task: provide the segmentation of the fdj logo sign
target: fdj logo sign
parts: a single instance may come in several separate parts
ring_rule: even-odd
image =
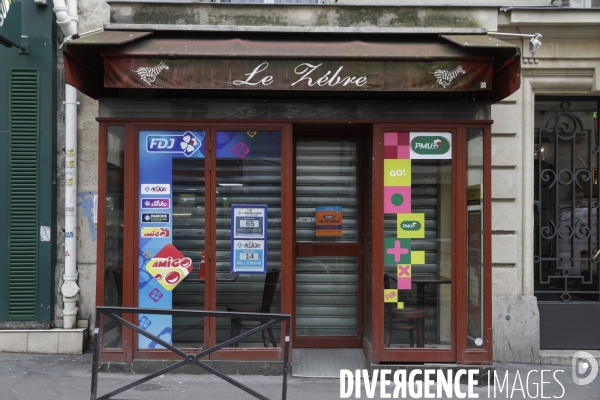
[[[411,144],[411,150],[415,153],[422,155],[441,155],[447,153],[450,149],[450,145],[449,141],[445,138],[441,136],[417,136],[412,139]]]
[[[409,231],[417,231],[421,229],[421,224],[417,221],[402,221],[400,225],[402,230]]]
[[[202,141],[195,136],[190,130],[181,135],[148,135],[146,142],[146,148],[149,153],[181,153],[187,157],[191,157],[202,145]]]

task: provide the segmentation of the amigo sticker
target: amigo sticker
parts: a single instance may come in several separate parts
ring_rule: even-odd
[[[144,238],[170,238],[171,236],[171,232],[169,227],[145,227],[141,228],[141,237]]]
[[[193,267],[191,259],[183,255],[176,247],[171,244],[167,244],[151,259],[146,263],[146,269],[150,275],[154,277],[159,283],[163,287],[167,290],[171,291],[191,272]]]
[[[452,159],[451,142],[452,135],[448,132],[410,132],[410,159]]]

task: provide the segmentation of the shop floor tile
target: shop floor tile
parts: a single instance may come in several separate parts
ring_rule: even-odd
[[[345,369],[354,370],[367,368],[366,360],[362,349],[293,349],[293,359],[292,374],[294,377],[313,378],[339,378],[341,369]]]

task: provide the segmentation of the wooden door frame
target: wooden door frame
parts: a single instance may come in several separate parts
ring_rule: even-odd
[[[365,341],[364,347],[372,349],[372,363],[389,362],[449,362],[479,364],[492,363],[491,291],[491,125],[492,121],[431,121],[422,123],[411,121],[392,123],[387,122],[373,125],[373,205],[372,211],[373,241],[372,268],[374,277],[383,277],[383,249],[384,215],[381,205],[383,201],[383,132],[429,131],[438,132],[453,132],[452,160],[452,198],[453,202],[452,235],[452,292],[451,296],[453,313],[451,331],[451,349],[384,348],[384,301],[378,301],[378,294],[383,293],[383,279],[373,279],[372,324],[372,342]],[[466,148],[466,128],[484,128],[484,134],[484,316],[485,337],[483,350],[467,350],[467,304],[466,281],[467,275],[466,258],[467,254],[466,229],[467,222],[466,175],[467,171]]]
[[[121,118],[98,118],[99,132],[98,192],[99,198],[96,287],[96,305],[104,305],[104,264],[106,185],[106,139],[108,126],[125,126],[124,161],[125,166],[124,239],[123,265],[137,265],[137,226],[139,215],[136,209],[138,190],[138,155],[137,130],[139,126],[175,129],[188,126],[203,127],[208,132],[210,127],[242,129],[264,127],[271,129],[282,128],[282,204],[294,204],[282,210],[282,246],[281,305],[282,313],[293,314],[295,310],[294,293],[295,289],[292,268],[295,259],[294,165],[292,122],[295,136],[297,127],[312,125],[316,126],[369,125],[372,129],[373,173],[371,180],[373,197],[372,201],[373,271],[374,277],[383,276],[383,214],[381,209],[383,180],[383,149],[381,145],[384,129],[447,130],[454,129],[462,139],[454,141],[453,158],[458,163],[466,148],[466,128],[484,128],[484,327],[485,331],[484,350],[468,349],[466,341],[466,294],[462,294],[464,304],[459,304],[460,299],[453,297],[454,304],[464,309],[463,313],[465,320],[455,319],[453,331],[453,353],[450,358],[444,349],[411,350],[399,349],[385,349],[383,341],[383,306],[378,300],[383,288],[383,279],[373,279],[371,306],[372,331],[365,335],[362,345],[371,362],[454,362],[476,364],[492,362],[491,249],[491,120],[445,121],[362,121],[358,124],[346,125],[350,121],[338,120],[319,121],[299,120],[246,120],[227,123],[222,120]],[[224,349],[215,354],[214,359],[257,360],[281,359],[283,353],[278,349],[241,349]],[[129,330],[124,329],[121,349],[101,349],[101,361],[132,362],[135,336]],[[465,190],[457,191],[459,179],[466,185],[466,160],[459,169],[457,164],[453,164],[453,192],[454,210],[463,214],[462,222],[456,215],[456,219],[466,230],[466,207],[459,207],[459,202],[466,202]],[[136,268],[123,269],[123,306],[137,306]],[[453,259],[459,257],[466,263],[466,241],[453,225]],[[150,359],[172,358],[155,350],[139,355]],[[464,242],[463,251],[455,252],[460,241]],[[364,140],[369,140],[370,131],[363,134]],[[452,293],[455,297],[458,291],[455,283]],[[125,316],[130,322],[134,322],[134,316]],[[295,325],[293,320],[290,328],[294,333]],[[367,270],[363,255],[363,271]],[[459,277],[453,276],[453,282],[458,282]],[[466,266],[462,277],[466,279]],[[453,260],[453,267],[458,264]],[[364,314],[369,313],[365,307]]]
[[[293,213],[293,239],[292,246],[294,250],[291,299],[293,304],[292,315],[292,342],[294,348],[361,348],[364,334],[364,327],[363,318],[365,309],[364,304],[364,290],[365,282],[363,281],[365,264],[364,263],[364,231],[365,227],[364,214],[364,187],[365,183],[364,170],[365,133],[360,130],[365,128],[358,125],[353,126],[349,129],[344,125],[332,123],[328,125],[326,136],[304,131],[312,124],[306,124],[293,131],[293,173],[292,196],[293,202],[290,208]],[[329,141],[356,141],[359,154],[357,162],[358,214],[358,223],[359,241],[355,243],[314,243],[315,251],[314,256],[325,255],[333,251],[337,251],[339,255],[357,256],[357,277],[358,281],[357,294],[357,336],[353,337],[345,336],[296,336],[296,258],[299,254],[298,243],[296,239],[296,166],[296,143],[300,140]],[[314,129],[323,130],[323,124]]]
[[[123,307],[138,307],[138,289],[137,282],[139,235],[137,235],[139,222],[138,198],[139,194],[139,131],[146,129],[191,130],[204,130],[208,154],[205,157],[205,174],[207,193],[213,194],[205,197],[206,207],[214,210],[216,198],[215,188],[216,184],[216,156],[213,151],[216,130],[238,130],[242,129],[263,130],[282,130],[282,148],[281,188],[282,203],[290,201],[292,165],[291,158],[291,123],[258,122],[254,121],[229,123],[221,121],[185,120],[107,119],[99,119],[99,153],[98,174],[99,214],[98,226],[96,288],[96,305],[104,305],[104,264],[106,185],[106,142],[108,126],[125,126],[124,148],[125,154],[124,214],[123,295]],[[180,357],[168,350],[138,349],[138,335],[127,329],[123,329],[122,347],[118,349],[100,349],[101,361],[114,362],[131,362],[135,359],[179,359]],[[284,355],[283,348],[224,348],[203,359],[219,360],[223,359],[277,361],[282,360]],[[208,274],[205,286],[205,310],[216,310],[216,296],[214,259],[212,255],[216,246],[216,238],[213,234],[210,239],[206,241]],[[285,293],[290,291],[292,250],[290,246],[282,246],[281,292]],[[204,330],[204,348],[214,346],[216,341],[216,321],[212,318],[206,318]],[[292,212],[282,213],[282,243],[291,243]],[[207,212],[211,217],[205,219],[205,230],[209,232],[214,231],[217,215],[213,212]],[[281,295],[281,313],[291,314],[291,306],[288,297]],[[129,314],[123,318],[135,324],[137,316]],[[285,343],[285,330],[282,325],[280,343]],[[201,349],[181,348],[185,351],[193,352]]]

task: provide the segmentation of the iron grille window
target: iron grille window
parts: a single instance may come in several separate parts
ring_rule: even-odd
[[[534,230],[535,239],[534,260],[535,293],[539,301],[600,301],[598,270],[600,258],[600,244],[598,239],[599,225],[598,213],[599,201],[598,170],[600,155],[598,123],[598,111],[600,103],[594,99],[567,100],[543,99],[535,103],[535,173]]]

